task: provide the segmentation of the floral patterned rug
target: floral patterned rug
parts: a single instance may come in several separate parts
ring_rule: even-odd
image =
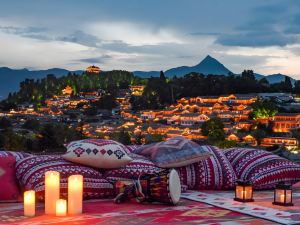
[[[151,224],[156,225],[160,224],[171,225],[186,224],[184,225],[201,224],[226,225],[254,225],[272,225],[277,223],[253,217],[243,214],[204,203],[185,199],[182,199],[178,206],[169,206],[157,204],[140,204],[133,201],[126,203],[117,205],[110,200],[96,200],[84,202],[84,214],[77,216],[57,217],[44,215],[44,209],[43,204],[37,204],[37,216],[32,218],[27,218],[23,216],[23,207],[21,203],[0,204],[0,224],[21,225],[40,225],[55,224],[60,225],[64,224],[77,225],[81,224],[86,225],[94,224],[109,225],[149,225]]]

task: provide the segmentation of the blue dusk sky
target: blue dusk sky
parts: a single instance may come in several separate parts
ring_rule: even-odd
[[[103,70],[122,69],[133,71],[138,70],[165,70],[169,68],[184,65],[195,65],[208,54],[216,58],[235,73],[239,73],[244,69],[252,69],[258,73],[266,74],[281,73],[300,79],[300,1],[296,0],[185,0],[89,0],[0,0],[0,66],[7,66],[13,68],[43,69],[57,67],[69,69],[83,69],[92,64],[100,66]]]

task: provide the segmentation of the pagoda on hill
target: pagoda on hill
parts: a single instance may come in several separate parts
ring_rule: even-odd
[[[73,92],[73,88],[71,86],[67,85],[62,91],[63,95],[67,95],[71,96]]]
[[[94,66],[89,66],[86,70],[87,73],[93,73],[100,74],[101,71],[99,67],[92,65]]]

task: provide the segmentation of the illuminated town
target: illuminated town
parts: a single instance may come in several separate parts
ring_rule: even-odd
[[[203,124],[213,118],[217,118],[222,121],[225,141],[224,147],[233,145],[269,148],[272,149],[281,148],[285,149],[294,154],[298,153],[298,139],[292,135],[291,131],[300,128],[300,113],[276,113],[272,116],[266,117],[251,118],[252,106],[255,102],[272,99],[285,106],[289,104],[297,105],[295,96],[287,93],[229,94],[231,95],[186,97],[181,98],[161,109],[151,110],[133,110],[130,101],[132,97],[141,97],[145,88],[145,84],[137,84],[135,85],[129,85],[127,89],[119,89],[114,100],[116,104],[111,110],[105,109],[99,109],[92,115],[85,114],[84,111],[89,110],[94,103],[99,101],[104,96],[111,95],[101,89],[87,92],[79,92],[75,97],[73,88],[69,85],[65,86],[60,92],[61,94],[45,99],[45,104],[37,108],[31,103],[18,104],[18,107],[7,112],[1,112],[1,116],[6,116],[13,120],[18,128],[22,127],[22,123],[29,119],[36,119],[43,123],[48,122],[57,122],[64,123],[73,128],[81,132],[85,137],[92,138],[98,138],[100,137],[109,139],[113,133],[123,132],[129,134],[131,144],[143,144],[148,143],[154,140],[164,140],[172,137],[181,136],[191,140],[206,143],[209,137],[202,132]],[[263,125],[272,130],[262,136],[255,133],[258,125]],[[86,72],[101,76],[100,68],[95,66],[91,66],[87,68]],[[294,103],[286,103],[291,101],[292,98]]]

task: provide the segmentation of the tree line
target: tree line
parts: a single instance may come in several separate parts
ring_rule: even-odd
[[[253,70],[245,70],[240,76],[231,74],[227,76],[219,75],[205,75],[197,73],[191,73],[181,77],[166,78],[163,72],[160,73],[160,77],[153,77],[149,78],[143,93],[142,96],[132,96],[131,101],[134,110],[149,109],[159,109],[175,102],[175,100],[184,97],[208,96],[234,94],[241,94],[265,92],[287,92],[300,93],[300,82],[298,81],[294,88],[290,78],[286,76],[284,81],[276,84],[270,84],[266,78],[262,78],[261,80],[256,80]]]
[[[65,76],[57,78],[55,75],[51,74],[42,79],[26,79],[20,83],[20,88],[18,92],[10,93],[7,99],[1,102],[2,108],[12,108],[17,104],[28,102],[33,104],[38,107],[44,104],[44,101],[48,98],[52,97],[55,95],[61,95],[64,88],[68,85],[72,87],[73,91],[73,96],[79,96],[79,92],[85,92],[96,91],[100,89],[104,90],[112,95],[116,95],[119,89],[127,89],[129,85],[144,84],[147,80],[134,76],[132,72],[117,70],[113,70],[115,71],[101,72],[100,74],[90,73],[85,72],[80,75],[71,73]]]

